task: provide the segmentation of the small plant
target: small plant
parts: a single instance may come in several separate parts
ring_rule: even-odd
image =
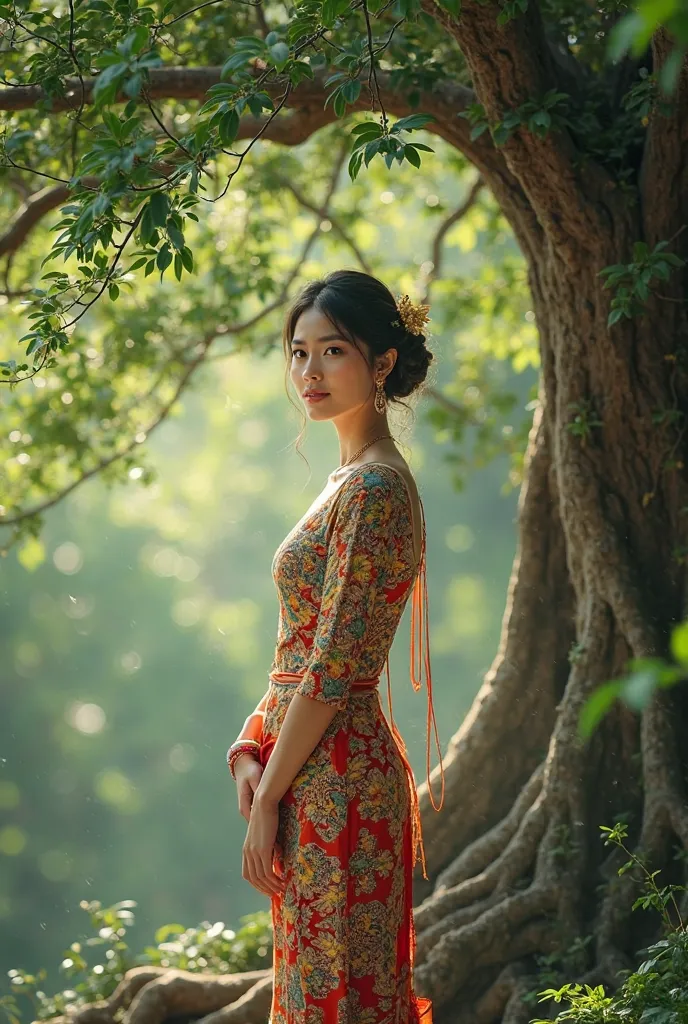
[[[495,145],[500,146],[505,144],[517,128],[523,127],[539,138],[544,138],[551,130],[559,130],[572,124],[567,115],[569,95],[551,88],[541,98],[528,100],[520,106],[508,112],[503,119],[492,126],[492,135]]]
[[[535,960],[538,967],[537,978],[538,985],[554,985],[561,979],[562,975],[583,973],[586,967],[588,947],[593,940],[592,934],[584,937],[576,937],[566,949],[549,954],[536,956]],[[526,1004],[533,1004],[538,1001],[540,993],[534,989],[524,994],[523,999]]]
[[[591,400],[586,399],[576,403],[569,403],[569,408],[574,415],[571,421],[567,424],[567,428],[571,434],[581,438],[583,447],[590,438],[593,428],[602,427],[603,424],[596,412]]]
[[[624,841],[628,837],[627,824],[618,821],[612,829],[601,825],[601,830],[605,835],[604,846],[615,845],[625,853],[629,859],[618,869],[619,877],[636,866],[644,876],[646,892],[634,902],[632,909],[642,908],[647,909],[653,908],[660,913],[666,927],[672,930],[675,926],[667,909],[670,904],[675,912],[679,929],[684,930],[684,925],[675,896],[675,892],[683,892],[687,890],[685,886],[670,885],[659,888],[655,879],[660,874],[659,870],[651,872],[638,856],[628,849]]]
[[[662,938],[643,951],[647,956],[635,971],[626,978],[618,992],[609,996],[602,985],[594,986],[568,983],[559,988],[548,988],[538,993],[539,1002],[568,1003],[553,1020],[558,1021],[572,1020],[582,1024],[688,1024],[688,936],[676,898],[676,892],[687,892],[686,886],[669,885],[660,887],[656,881],[660,871],[653,871],[626,845],[627,825],[618,821],[612,828],[601,826],[605,845],[616,845],[628,858],[618,870],[619,876],[635,868],[639,870],[644,880],[645,892],[633,902],[633,909],[655,909],[661,914],[665,933]],[[550,1024],[551,1018],[530,1020],[530,1024]],[[544,962],[545,974],[555,964]],[[525,1002],[532,1001],[532,993],[527,993]]]
[[[675,254],[666,251],[669,242],[664,240],[657,243],[651,252],[646,242],[638,241],[633,245],[633,261],[628,264],[618,264],[605,267],[599,272],[599,276],[606,277],[604,288],[614,288],[615,292],[606,326],[612,326],[623,317],[630,319],[642,312],[651,290],[651,286],[669,279],[674,269],[681,268],[686,262]]]

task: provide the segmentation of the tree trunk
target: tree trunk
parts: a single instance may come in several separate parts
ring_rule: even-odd
[[[528,269],[541,340],[542,374],[541,407],[532,431],[520,512],[520,534],[499,655],[446,757],[448,812],[434,815],[426,791],[421,796],[433,889],[417,908],[418,953],[416,971],[418,991],[434,999],[440,1022],[528,1021],[535,1013],[522,994],[537,987],[537,955],[557,954],[562,981],[578,979],[617,987],[619,969],[630,967],[639,949],[658,935],[658,921],[648,913],[630,915],[637,880],[616,874],[621,860],[605,852],[598,826],[629,823],[629,842],[665,883],[686,883],[686,860],[675,855],[688,849],[687,757],[676,742],[688,729],[688,701],[682,689],[656,699],[641,718],[618,705],[587,745],[577,738],[580,708],[597,685],[621,675],[630,657],[666,656],[671,628],[686,616],[686,547],[687,519],[685,414],[688,409],[687,334],[681,282],[672,279],[635,319],[607,328],[609,293],[603,290],[599,269],[628,261],[634,240],[645,238],[652,248],[668,225],[685,223],[685,191],[671,214],[665,208],[649,229],[637,211],[607,206],[607,231],[568,242],[563,252],[547,243]],[[591,422],[588,430],[572,429],[577,414]]]

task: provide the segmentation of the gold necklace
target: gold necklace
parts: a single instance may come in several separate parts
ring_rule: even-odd
[[[392,438],[391,433],[386,435],[382,435],[374,438],[368,442],[351,457],[337,469],[341,469],[355,461],[367,448],[377,441],[388,438]]]

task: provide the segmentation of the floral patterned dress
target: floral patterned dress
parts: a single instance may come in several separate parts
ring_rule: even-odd
[[[431,1002],[414,994],[412,974],[415,941],[411,891],[417,844],[422,848],[414,780],[399,733],[383,714],[376,682],[385,664],[402,612],[420,573],[413,552],[413,516],[408,487],[401,473],[383,463],[369,463],[355,468],[333,494],[297,523],[276,551],[271,568],[280,600],[278,635],[264,715],[260,760],[266,764],[294,692],[336,707],[338,711],[280,802],[274,868],[286,880],[285,892],[271,897],[274,944],[274,990],[269,1024],[432,1024]]]

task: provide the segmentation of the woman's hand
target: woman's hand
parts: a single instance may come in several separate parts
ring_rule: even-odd
[[[243,845],[242,868],[242,876],[260,891],[269,896],[286,891],[284,880],[273,870],[273,857],[279,821],[279,803],[267,802],[259,796],[253,801],[246,838]]]
[[[251,809],[255,792],[260,782],[264,769],[258,760],[252,754],[244,754],[236,760],[234,767],[238,798],[239,811],[246,821],[250,820]]]

